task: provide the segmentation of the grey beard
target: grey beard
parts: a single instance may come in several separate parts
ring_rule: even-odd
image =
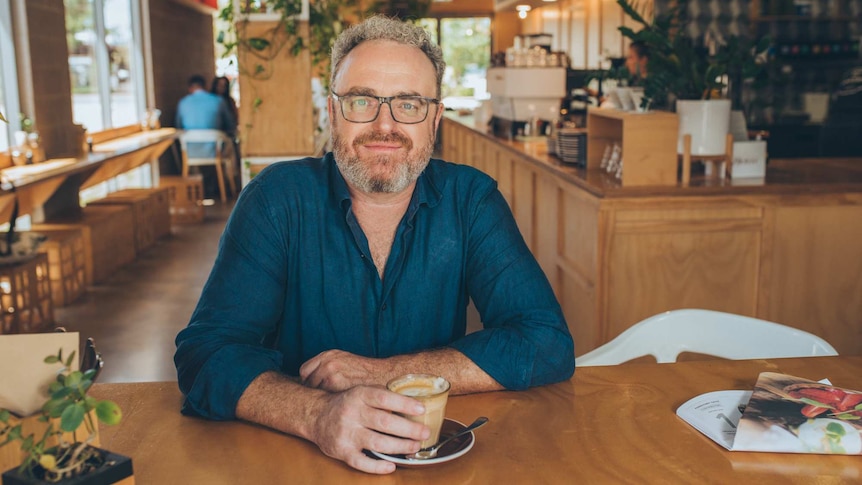
[[[374,159],[364,161],[359,158],[355,151],[351,154],[344,140],[337,131],[333,129],[333,150],[336,163],[342,175],[352,186],[366,193],[397,193],[406,189],[411,183],[415,182],[428,164],[433,152],[434,142],[433,138],[413,156],[409,156],[403,160],[394,160],[384,155]],[[409,139],[401,135],[387,135],[375,133],[357,138],[354,142],[354,148],[367,141],[385,139],[392,136],[403,141],[409,152],[411,146]],[[395,169],[390,178],[373,175],[367,167],[380,164],[393,165]]]

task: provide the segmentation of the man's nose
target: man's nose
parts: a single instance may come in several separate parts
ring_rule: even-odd
[[[374,124],[380,128],[390,130],[396,126],[397,122],[394,118],[392,112],[392,106],[389,102],[380,104],[380,109],[377,117],[374,121]]]

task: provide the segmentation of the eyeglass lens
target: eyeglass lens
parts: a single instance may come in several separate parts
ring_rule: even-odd
[[[350,122],[369,122],[376,119],[383,103],[389,104],[391,113],[395,121],[402,123],[418,123],[424,121],[427,116],[430,101],[422,97],[414,96],[402,96],[390,98],[383,98],[383,102],[377,97],[358,95],[349,95],[339,97],[343,115]]]

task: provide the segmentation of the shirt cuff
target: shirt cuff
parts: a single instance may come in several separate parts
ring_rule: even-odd
[[[282,358],[281,354],[275,351],[242,345],[235,345],[221,349],[210,357],[198,373],[183,405],[182,412],[187,415],[195,415],[215,420],[230,420],[235,419],[236,406],[240,398],[252,381],[261,374],[268,371],[280,371]]]

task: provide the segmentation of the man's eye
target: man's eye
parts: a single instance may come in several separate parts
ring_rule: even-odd
[[[370,106],[371,102],[368,97],[360,97],[356,98],[353,98],[350,104],[351,108],[361,110],[366,109]]]
[[[420,108],[420,104],[416,100],[410,99],[412,100],[400,100],[398,106],[399,109],[406,112],[417,112]]]

